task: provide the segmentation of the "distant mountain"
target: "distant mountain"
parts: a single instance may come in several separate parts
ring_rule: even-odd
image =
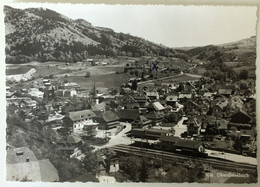
[[[80,61],[94,55],[104,55],[108,56],[123,55],[134,56],[151,55],[172,56],[176,53],[173,49],[153,43],[141,38],[132,36],[128,34],[114,32],[112,29],[100,27],[95,27],[90,23],[85,20],[81,19],[74,20],[64,16],[52,10],[40,8],[31,8],[22,10],[6,6],[4,7],[5,19],[6,45],[6,63],[23,63],[33,61],[39,61],[43,62],[48,61],[54,61],[73,62]]]
[[[231,62],[233,61],[238,62],[255,63],[256,57],[256,38],[257,37],[253,36],[252,37],[245,39],[240,40],[235,42],[218,45],[211,45],[200,47],[177,48],[174,50],[180,53],[184,53],[189,56],[188,57],[192,59],[193,62],[200,61],[209,62],[213,61],[220,60],[220,59],[225,62]]]

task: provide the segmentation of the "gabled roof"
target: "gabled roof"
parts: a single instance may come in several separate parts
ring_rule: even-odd
[[[149,96],[147,97],[152,96],[158,96],[159,95],[157,91],[148,91],[147,93],[146,91],[146,96]]]
[[[120,119],[114,112],[110,111],[107,111],[101,114],[102,118],[105,122],[109,122],[116,121]]]
[[[207,92],[202,95],[205,97],[210,97],[215,94],[211,92]]]
[[[191,97],[192,99],[192,94],[180,94],[179,97],[179,99],[186,98],[190,99]]]
[[[139,115],[139,110],[131,109],[125,109],[123,110],[119,110],[116,112],[114,113],[121,119],[128,119],[135,120],[140,114]]]
[[[164,110],[165,109],[161,104],[161,103],[157,101],[157,102],[152,103],[153,108],[158,111]]]
[[[45,159],[47,160],[40,160],[27,162],[14,164],[7,164],[6,167],[6,180],[9,181],[21,181],[25,179],[29,181],[35,181],[50,182],[59,181],[58,171],[57,170],[50,161],[51,160]]]
[[[102,102],[98,104],[96,104],[94,105],[92,109],[94,110],[92,111],[100,111],[105,110],[106,104],[107,103]]]
[[[82,141],[78,136],[74,135],[69,135],[69,137],[68,135],[66,139],[60,139],[56,142],[60,143],[75,144],[76,144]]]
[[[228,104],[228,101],[224,100],[226,101],[220,101],[215,105],[218,106],[223,110]]]
[[[90,110],[81,110],[83,111],[70,112],[65,116],[69,117],[72,121],[82,120],[90,118],[96,117],[96,114]]]
[[[148,119],[155,120],[163,118],[163,114],[159,113],[152,111],[154,112],[150,112],[144,116]]]
[[[186,148],[194,149],[198,149],[199,147],[202,143],[199,141],[189,140],[183,139],[179,139],[176,143],[175,145],[179,147]]]
[[[175,144],[180,138],[175,136],[161,136],[159,140],[163,142],[170,142]]]
[[[232,115],[231,118],[230,122],[237,123],[248,123],[251,119],[251,118],[247,113],[246,111],[242,110],[240,110],[240,111]]]
[[[196,103],[190,100],[184,104],[186,106],[190,104],[194,106],[198,107],[200,106]]]
[[[133,124],[139,124],[146,125],[151,123],[152,121],[147,119],[147,118],[142,115],[142,116],[137,117],[135,121],[134,120]]]

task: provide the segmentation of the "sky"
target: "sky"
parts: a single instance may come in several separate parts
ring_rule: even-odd
[[[107,5],[101,4],[97,5],[89,4],[90,5],[82,4],[78,5],[72,4],[53,4],[43,3],[39,4],[35,3],[9,3],[10,7],[25,9],[23,8],[40,7],[51,9],[68,17],[74,19],[82,18],[96,26],[100,26],[110,28],[117,32],[128,33],[135,36],[141,37],[150,41],[170,47],[201,46],[212,44],[221,44],[235,41],[257,35],[256,34],[257,8],[256,6],[187,6],[159,5]]]

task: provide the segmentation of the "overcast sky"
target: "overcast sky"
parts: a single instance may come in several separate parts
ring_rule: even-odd
[[[212,44],[220,44],[235,41],[256,35],[257,7],[219,6],[187,6],[143,5],[82,5],[68,4],[38,4],[34,3],[28,4],[17,3],[15,4],[7,4],[13,7],[24,9],[24,8],[39,7],[48,8],[65,15],[70,18],[75,19],[82,18],[96,26],[108,27],[117,32],[129,33],[135,36],[141,37],[157,43],[171,47],[194,46],[200,46]]]

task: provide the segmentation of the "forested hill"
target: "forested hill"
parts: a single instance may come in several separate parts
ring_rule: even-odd
[[[80,61],[90,56],[97,55],[115,56],[116,55],[125,55],[138,57],[144,55],[150,55],[173,56],[177,53],[173,49],[153,43],[141,38],[122,33],[115,33],[112,29],[92,26],[92,24],[82,19],[73,20],[49,9],[37,8],[31,8],[22,10],[6,6],[4,7],[5,19],[6,45],[6,63],[23,63],[33,61],[38,61],[42,62],[49,61],[75,62]]]
[[[251,63],[255,63],[256,57],[256,38],[257,37],[253,36],[252,37],[240,40],[235,42],[223,44],[221,45],[211,45],[200,47],[194,47],[182,48],[174,49],[180,53],[184,53],[185,54],[191,58],[193,62],[201,61],[206,62],[210,62],[220,60],[224,62],[236,62]]]

